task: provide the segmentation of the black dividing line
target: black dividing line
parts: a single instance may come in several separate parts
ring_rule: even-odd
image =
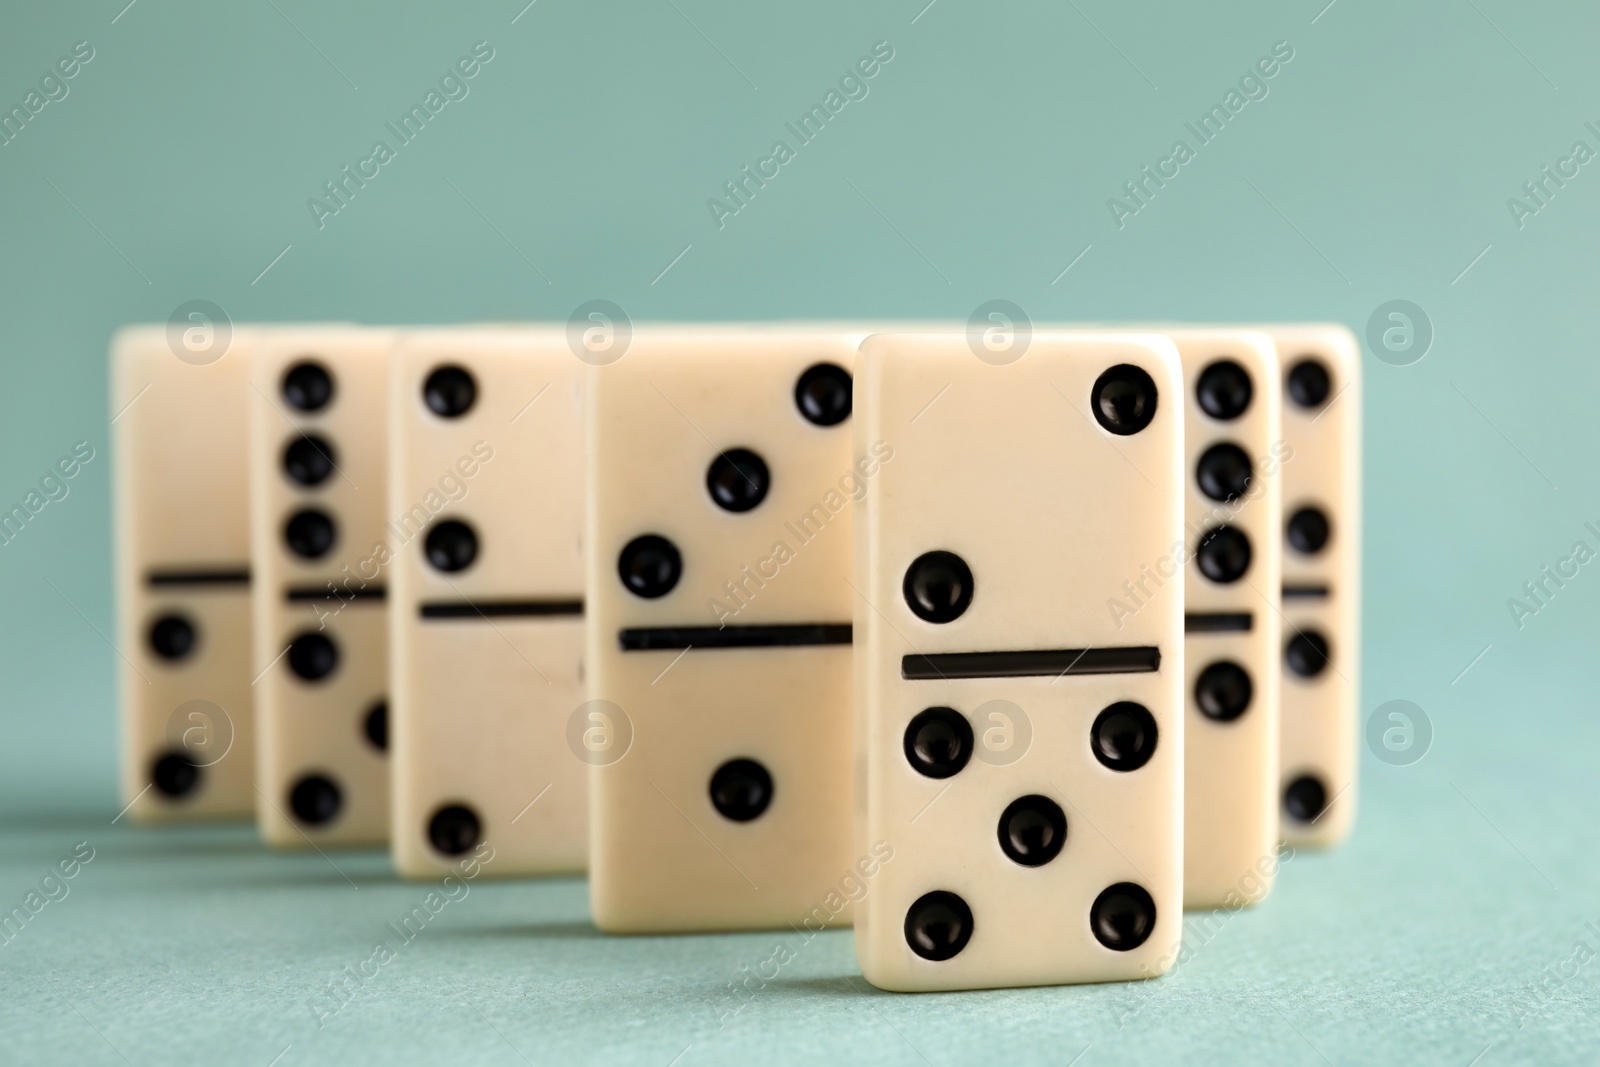
[[[420,617],[427,619],[468,619],[488,617],[523,617],[582,616],[584,608],[583,600],[545,601],[532,600],[522,601],[500,600],[499,601],[453,602],[433,602],[420,604]]]
[[[325,586],[291,587],[286,592],[286,599],[293,602],[328,600],[376,600],[381,601],[386,599],[386,587],[378,585],[370,585],[359,589],[332,587]]]
[[[1220,612],[1211,613],[1193,613],[1185,615],[1185,633],[1250,632],[1253,626],[1253,615],[1247,612],[1232,613]]]
[[[852,641],[852,626],[848,624],[823,624],[758,625],[713,627],[666,627],[623,629],[618,633],[622,651],[658,651],[662,650],[790,647],[828,645],[849,645]]]
[[[147,584],[153,587],[169,586],[250,584],[250,572],[248,568],[195,568],[152,571],[147,574]]]
[[[1320,599],[1327,598],[1330,594],[1329,586],[1322,584],[1313,584],[1293,585],[1285,584],[1282,591],[1282,595],[1285,600],[1292,599]]]
[[[1158,670],[1161,658],[1159,648],[1152,646],[1094,648],[1086,650],[1033,650],[905,655],[902,660],[902,678],[909,680],[931,680],[1101,674],[1116,673],[1146,673]]]

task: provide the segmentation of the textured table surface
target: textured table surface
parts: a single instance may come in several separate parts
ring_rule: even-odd
[[[1290,857],[1274,894],[1250,912],[1190,914],[1185,962],[1166,979],[1132,984],[933,995],[884,995],[859,978],[849,933],[641,937],[604,936],[589,925],[582,879],[429,885],[396,881],[382,852],[268,853],[247,825],[155,830],[111,823],[115,806],[84,815],[9,816],[0,832],[0,903],[18,906],[51,866],[86,841],[94,856],[0,950],[0,1031],[12,1062],[269,1064],[410,1063],[621,1063],[653,1065],[849,1062],[1241,1063],[1348,1064],[1400,1061],[1422,1064],[1592,1063],[1600,1029],[1599,971],[1578,942],[1600,951],[1600,875],[1591,850],[1571,846],[1594,795],[1591,754],[1600,738],[1591,716],[1575,712],[1551,723],[1573,742],[1551,757],[1532,733],[1464,754],[1440,742],[1422,762],[1400,769],[1369,761],[1359,830],[1343,850]],[[1499,766],[1537,758],[1542,769],[1522,780]],[[1493,700],[1460,708],[1458,738]],[[402,920],[419,907],[431,915],[399,935]],[[1483,691],[1495,689],[1495,674],[1481,663]],[[765,960],[792,957],[773,978]]]

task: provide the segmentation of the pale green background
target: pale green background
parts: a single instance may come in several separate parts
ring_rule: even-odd
[[[24,1063],[519,1062],[753,1063],[1026,1061],[1130,1062],[1429,1063],[1594,1062],[1600,965],[1532,989],[1600,919],[1596,610],[1600,579],[1584,571],[1519,632],[1505,601],[1600,518],[1594,331],[1600,175],[1591,164],[1519,232],[1505,201],[1600,118],[1596,14],[1575,4],[1448,0],[1401,5],[1352,0],[1212,5],[885,0],[775,5],[666,0],[581,5],[573,0],[486,3],[140,2],[6,3],[0,9],[0,100],[9,108],[78,39],[98,55],[0,158],[0,502],[7,506],[78,439],[101,455],[0,557],[0,902],[9,910],[50,863],[87,838],[98,856],[0,957],[0,1058]],[[1346,849],[1293,860],[1267,905],[1235,919],[1173,978],[1142,985],[918,997],[876,995],[859,982],[846,933],[823,937],[722,1029],[714,1017],[727,982],[770,953],[772,936],[613,940],[591,931],[580,882],[477,886],[320,1033],[304,1005],[422,895],[392,880],[381,854],[333,854],[358,891],[320,857],[266,854],[246,828],[153,833],[116,824],[105,346],[120,323],[159,320],[190,298],[215,300],[236,320],[561,320],[586,299],[614,299],[635,318],[958,317],[1001,297],[1044,319],[1338,319],[1359,330],[1380,302],[1405,297],[1427,309],[1438,336],[1423,362],[1399,369],[1366,356],[1366,712],[1395,697],[1421,704],[1437,730],[1432,752],[1410,768],[1365,759],[1360,825]],[[471,87],[320,233],[304,203],[480,39],[497,51]],[[1104,203],[1280,39],[1297,55],[1232,125],[1120,232]],[[896,57],[800,157],[719,232],[704,203],[881,39]]]

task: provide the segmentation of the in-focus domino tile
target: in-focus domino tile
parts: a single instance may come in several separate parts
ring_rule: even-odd
[[[616,932],[734,929],[849,922],[838,885],[854,871],[850,839],[850,512],[865,482],[851,468],[848,370],[860,336],[849,327],[637,327],[624,357],[588,375],[589,497],[587,522],[590,698],[614,704],[609,720],[632,732],[625,754],[591,769],[591,911],[600,928]]]
[[[1184,573],[1186,667],[1184,896],[1186,908],[1238,907],[1261,899],[1270,889],[1277,869],[1281,616],[1277,595],[1281,582],[1281,491],[1283,456],[1279,362],[1271,339],[1257,330],[1165,326],[1164,330],[1178,348],[1185,375],[1185,510]],[[1129,603],[1149,595],[1150,583],[1141,582],[1129,593]]]
[[[1183,380],[1173,343],[1155,334],[1040,331],[1012,361],[979,359],[963,335],[882,335],[866,340],[857,363],[855,453],[881,461],[856,517],[856,849],[886,852],[856,913],[856,949],[864,975],[881,988],[912,991],[1113,980],[1154,976],[1172,966],[1182,922],[1183,671],[1182,597],[1158,595],[1130,614],[1114,609],[1123,586],[1182,543]]]

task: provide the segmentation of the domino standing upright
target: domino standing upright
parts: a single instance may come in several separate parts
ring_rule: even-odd
[[[1040,332],[1023,352],[998,365],[976,356],[959,334],[868,337],[857,362],[855,452],[862,457],[880,440],[893,449],[858,512],[854,569],[856,589],[857,851],[884,843],[892,853],[856,910],[856,950],[864,976],[878,987],[911,992],[1154,977],[1172,966],[1180,940],[1182,899],[1183,695],[1182,598],[1176,585],[1131,612],[1118,610],[1125,580],[1135,579],[1182,542],[1183,401],[1179,362],[1171,341],[1153,334]]]
[[[1261,332],[1214,328],[1179,328],[1166,331],[1178,348],[1185,374],[1186,483],[1184,572],[1186,669],[1184,898],[1186,907],[1238,907],[1258,901],[1270,890],[1277,867],[1278,808],[1280,613],[1276,599],[1281,580],[1281,407],[1277,356],[1270,338]],[[1150,583],[1140,579],[1128,592],[1130,604],[1153,594]],[[1157,589],[1171,571],[1163,564],[1152,577]]]
[[[1281,759],[1283,784],[1282,835],[1292,844],[1331,845],[1343,840],[1353,825],[1356,795],[1360,645],[1361,421],[1360,349],[1350,330],[1338,325],[1267,327],[1277,346],[1284,372],[1284,437],[1290,449],[1284,464],[1284,514],[1283,607],[1285,618]]]
[[[248,338],[224,324],[196,321],[180,330],[151,326],[125,328],[113,339],[111,377],[118,644],[121,654],[121,790],[131,818],[154,821],[203,816],[248,817],[255,811],[250,606],[250,561],[247,510],[247,454]]]
[[[591,908],[596,925],[614,933],[828,925],[849,920],[837,886],[850,876],[850,510],[870,475],[851,466],[849,365],[859,337],[845,328],[638,329],[621,360],[589,371],[588,644],[592,727],[608,751],[591,769]]]
[[[335,325],[273,330],[256,348],[251,388],[252,571],[256,574],[254,612],[258,745],[258,821],[266,840],[274,845],[382,843],[389,830],[386,570],[394,551],[386,524],[387,371],[394,331]]]
[[[583,702],[582,533],[584,488],[581,382],[584,364],[574,357],[559,329],[523,328],[422,329],[402,335],[392,366],[390,494],[393,532],[406,538],[390,568],[393,855],[402,875],[433,878],[453,871],[458,858],[485,841],[494,848],[492,874],[511,875],[584,870],[587,854],[587,765],[568,749],[565,733],[569,719]]]

